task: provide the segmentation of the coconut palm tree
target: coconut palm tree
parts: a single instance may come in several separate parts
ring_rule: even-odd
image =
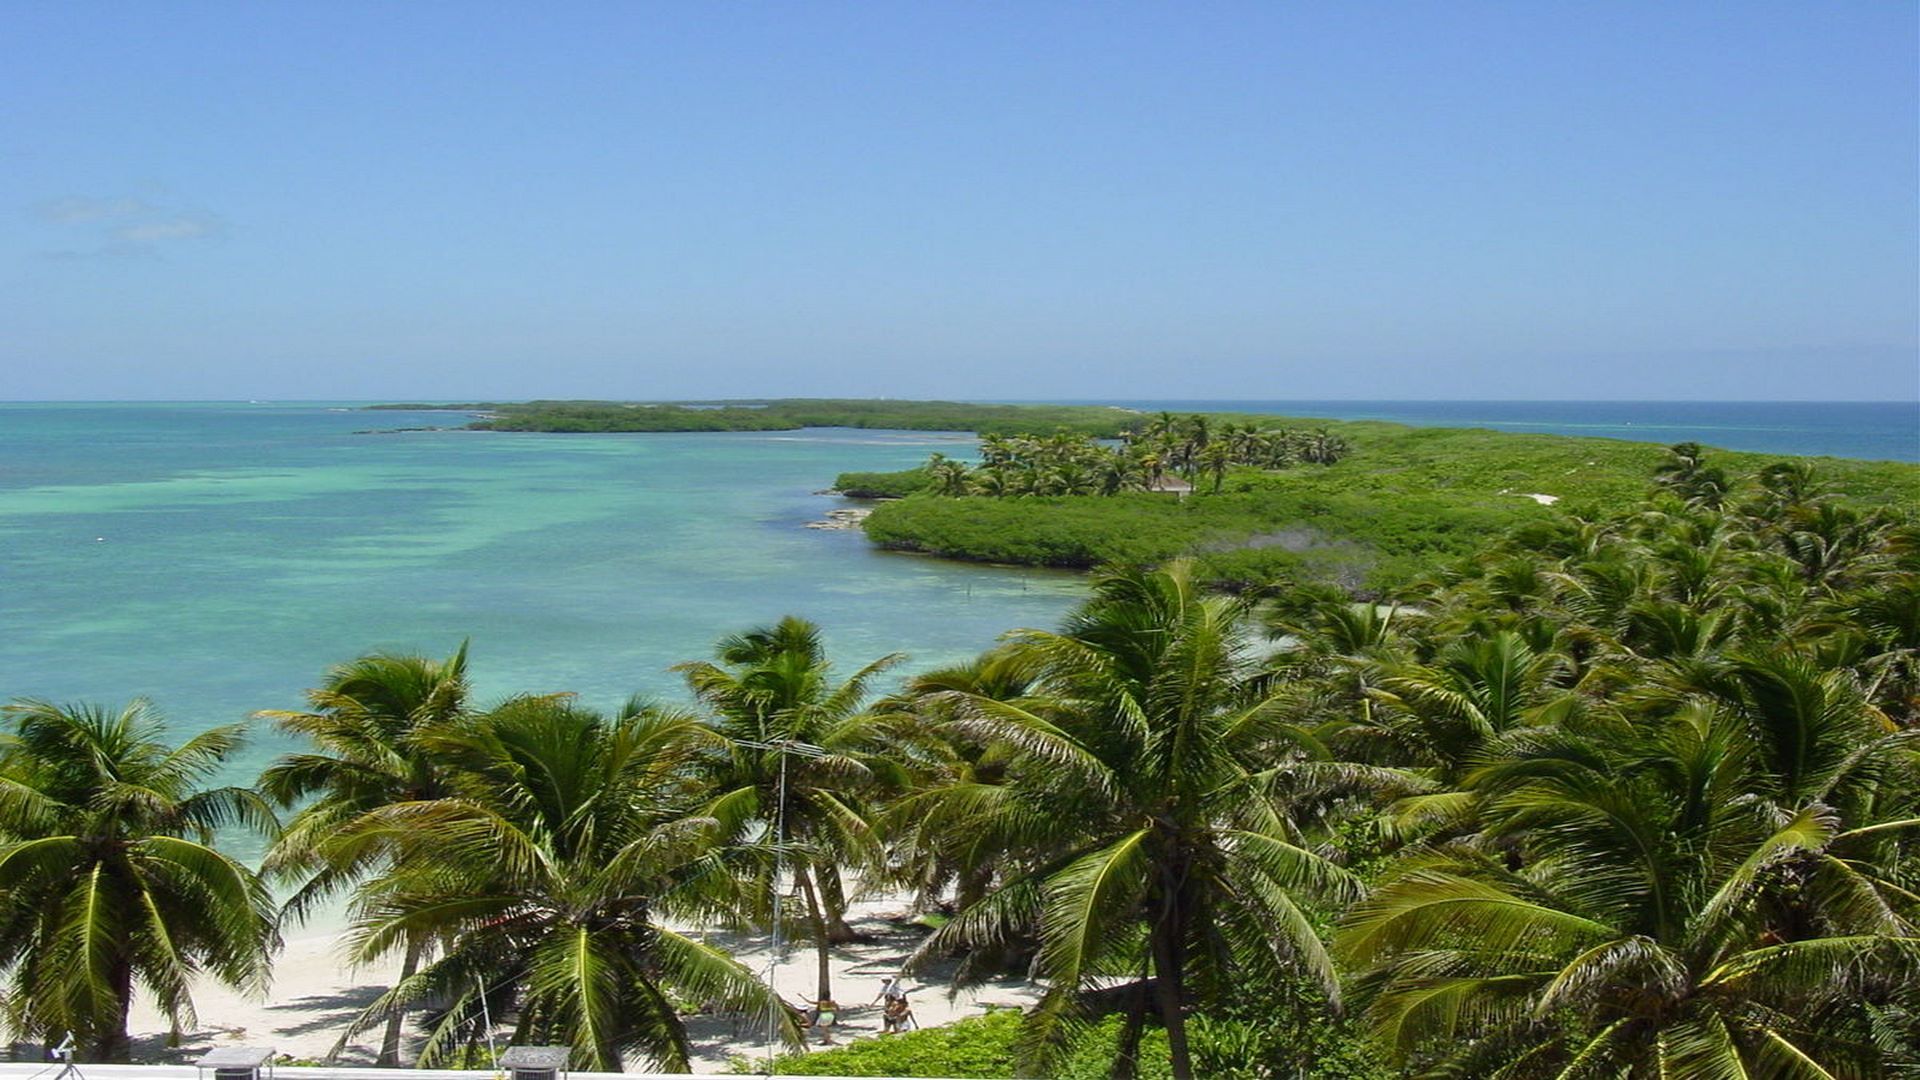
[[[1179,562],[1160,572],[1112,572],[1095,581],[1093,598],[1059,632],[1017,631],[1007,647],[1037,673],[1031,693],[1009,700],[964,690],[937,696],[949,735],[1015,749],[1003,783],[986,792],[972,782],[955,785],[944,808],[930,795],[928,808],[1011,866],[987,897],[960,913],[923,945],[921,956],[956,947],[997,946],[1017,934],[1035,933],[1040,944],[1035,964],[1050,988],[1028,1022],[1029,1048],[1042,1053],[1091,990],[1110,979],[1134,980],[1117,1070],[1130,1072],[1150,985],[1169,1038],[1173,1075],[1193,1076],[1185,1019],[1193,1004],[1251,991],[1285,971],[1309,971],[1334,991],[1331,965],[1301,905],[1302,898],[1349,899],[1358,892],[1350,876],[1312,849],[1284,812],[1274,749],[1287,725],[1258,693],[1245,600],[1201,594],[1188,565]]]
[[[1699,443],[1683,442],[1669,447],[1667,460],[1655,469],[1655,483],[1693,505],[1716,510],[1726,498],[1730,484],[1723,470],[1707,464],[1704,448]]]
[[[1037,673],[1030,657],[1004,645],[965,663],[915,675],[899,693],[881,701],[875,708],[900,724],[890,742],[914,772],[915,782],[887,808],[882,829],[888,840],[890,876],[915,889],[925,903],[951,887],[953,908],[964,909],[982,900],[997,874],[1009,868],[1008,852],[994,849],[992,839],[951,820],[948,815],[965,801],[956,796],[963,790],[988,800],[1004,796],[1007,770],[1019,755],[1012,744],[952,737],[955,702],[969,697],[1011,702],[1028,696]]]
[[[1224,442],[1216,441],[1206,445],[1197,453],[1195,461],[1196,472],[1203,470],[1212,476],[1212,493],[1219,493],[1227,471],[1236,461],[1229,445]]]
[[[880,750],[885,746],[885,724],[863,709],[873,678],[904,659],[899,653],[879,658],[836,683],[817,625],[789,615],[777,624],[726,637],[716,646],[715,661],[685,662],[675,667],[708,712],[708,728],[715,737],[694,765],[712,792],[707,812],[725,824],[731,839],[743,842],[754,834],[772,837],[789,854],[817,958],[817,999],[831,999],[830,949],[835,939],[850,940],[841,867],[879,864],[881,852],[865,797],[903,774]]]
[[[176,1030],[195,1021],[189,986],[203,974],[229,986],[264,992],[271,953],[278,945],[272,900],[257,875],[211,844],[216,830],[236,825],[271,833],[274,817],[263,799],[245,788],[200,786],[221,769],[242,742],[239,726],[216,727],[173,747],[164,742],[160,717],[139,699],[118,710],[25,699],[5,707],[14,729],[0,751],[0,963],[12,982],[5,1008],[14,1029],[51,1044],[72,1031],[89,1060],[125,1061],[129,1052],[127,1019],[136,983],[148,990]]]
[[[420,736],[424,745],[448,764],[451,796],[376,807],[343,824],[336,847],[349,859],[361,848],[378,853],[386,868],[356,888],[350,941],[357,959],[371,959],[426,935],[444,943],[439,957],[370,1005],[342,1039],[408,1003],[431,1003],[434,1011],[419,1060],[430,1065],[480,1042],[485,1015],[511,1024],[513,1042],[570,1044],[576,1067],[617,1072],[632,1054],[649,1058],[667,1071],[686,1071],[689,1042],[674,1000],[713,1002],[776,1025],[788,1041],[798,1040],[792,1016],[769,989],[730,956],[660,924],[660,915],[692,917],[735,908],[735,882],[764,859],[728,845],[719,822],[697,813],[700,790],[689,782],[689,763],[702,733],[692,717],[631,709],[609,719],[551,696],[516,700],[460,726]]]
[[[1639,724],[1615,717],[1540,739],[1471,776],[1466,785],[1482,797],[1486,828],[1477,839],[1405,856],[1346,920],[1335,947],[1372,991],[1367,1018],[1409,1071],[1432,1076],[1818,1077],[1881,1075],[1871,1030],[1876,1016],[1920,976],[1919,901],[1901,881],[1913,873],[1899,839],[1920,827],[1910,779],[1901,796],[1854,813],[1772,773],[1776,749],[1749,752],[1751,727],[1726,711],[1695,703]],[[1911,747],[1881,739],[1826,776],[1877,774],[1881,782],[1916,764]],[[1785,801],[1758,801],[1747,794],[1764,788]]]
[[[965,463],[947,457],[935,451],[930,457],[926,466],[934,491],[940,495],[954,496],[965,495],[968,491],[969,470]]]
[[[1348,453],[1349,447],[1345,439],[1324,429],[1316,429],[1313,433],[1305,438],[1301,458],[1310,463],[1326,465],[1334,464]]]
[[[444,762],[426,749],[421,739],[463,719],[467,709],[466,644],[444,660],[388,653],[369,654],[329,670],[324,685],[307,693],[312,712],[265,711],[255,714],[274,721],[281,731],[312,741],[315,750],[283,755],[262,773],[259,789],[282,808],[301,806],[267,856],[262,868],[269,876],[299,884],[284,906],[287,917],[303,919],[315,904],[384,867],[389,853],[368,845],[355,845],[350,859],[330,847],[340,828],[354,818],[383,806],[437,799],[451,794]],[[378,1061],[385,1066],[399,1066],[405,1010],[396,1009],[387,1021]],[[419,936],[405,942],[400,977],[404,982],[417,971],[428,941]]]
[[[1568,658],[1556,652],[1536,650],[1515,632],[1504,631],[1485,637],[1464,637],[1445,646],[1431,664],[1400,664],[1381,674],[1370,693],[1375,704],[1370,719],[1402,747],[1403,761],[1431,768],[1436,780],[1451,785],[1493,750],[1499,740],[1518,729],[1558,722],[1579,704],[1564,685]]]

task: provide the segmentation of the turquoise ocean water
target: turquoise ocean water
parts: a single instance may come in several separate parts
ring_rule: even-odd
[[[458,422],[457,415],[347,412],[314,405],[34,405],[0,405],[0,695],[108,702],[149,695],[181,732],[242,719],[258,708],[295,708],[326,666],[378,647],[444,654],[471,637],[471,673],[483,699],[520,691],[578,690],[588,704],[610,708],[635,691],[677,699],[681,686],[667,666],[706,655],[717,637],[794,612],[820,622],[844,671],[888,652],[906,651],[917,668],[971,656],[1012,626],[1052,626],[1082,592],[1075,576],[972,566],[871,550],[859,532],[804,529],[842,500],[813,494],[842,470],[907,468],[935,449],[966,453],[970,436],[829,430],[764,434],[557,436],[446,432],[356,436],[357,428]],[[286,745],[262,729],[235,773],[253,771]]]
[[[680,690],[669,664],[705,655],[717,636],[795,612],[820,622],[843,669],[891,651],[909,652],[916,668],[970,656],[1009,627],[1053,625],[1082,591],[1075,576],[963,565],[871,550],[858,532],[803,529],[840,501],[814,494],[842,470],[906,468],[936,449],[963,455],[974,446],[970,436],[876,431],[604,436],[427,432],[359,436],[358,428],[458,423],[458,415],[355,411],[335,405],[225,404],[0,404],[0,695],[116,702],[137,694],[152,697],[182,731],[240,719],[256,708],[294,708],[327,665],[377,647],[443,654],[471,637],[473,678],[483,699],[518,691],[578,690],[589,704],[609,707],[635,691],[674,698]],[[1135,402],[1142,409],[1241,409],[1705,442],[1783,452],[1920,460],[1920,410],[1908,403],[1809,406],[1654,403]],[[253,770],[285,746],[263,730],[237,771]]]

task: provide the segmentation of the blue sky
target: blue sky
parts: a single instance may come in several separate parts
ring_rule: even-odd
[[[991,397],[1912,399],[1920,396],[1920,34],[1913,3],[879,4],[70,3],[0,0],[0,398],[467,398],[818,395]]]

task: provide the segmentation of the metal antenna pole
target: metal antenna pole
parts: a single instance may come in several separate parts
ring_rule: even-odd
[[[775,855],[773,881],[771,953],[767,970],[767,985],[774,995],[776,1006],[769,1014],[765,1049],[768,1076],[773,1074],[778,1025],[778,1004],[782,999],[777,984],[778,967],[782,959],[783,890],[781,884],[784,873],[784,847],[786,831],[788,776],[788,756],[796,753],[809,758],[819,758],[827,755],[826,751],[818,747],[788,739],[767,742],[737,740],[735,745],[776,752],[779,756],[779,772],[776,796],[777,803],[774,823]]]
[[[783,889],[782,885],[786,814],[788,754],[783,747],[779,751],[779,777],[776,808],[773,913],[769,986],[777,1001],[781,997],[777,985],[778,967],[782,960]],[[777,1011],[770,1011],[767,1044],[768,1075],[774,1075],[774,1047],[777,1035]]]
[[[72,1032],[68,1031],[63,1042],[58,1046],[50,1049],[55,1061],[59,1062],[61,1066],[53,1075],[52,1080],[86,1080],[74,1061],[75,1049],[75,1038]],[[49,1069],[42,1069],[29,1080],[36,1080],[47,1073]]]
[[[497,1070],[498,1066],[498,1052],[495,1045],[492,1021],[484,983],[476,972],[475,977],[476,985],[478,990],[483,1020],[489,1052],[490,1062]]]

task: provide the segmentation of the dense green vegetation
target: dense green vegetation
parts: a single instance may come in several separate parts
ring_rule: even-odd
[[[860,1040],[845,1046],[780,1056],[777,1061],[778,1074],[799,1076],[1001,1078],[1015,1075],[1019,1067],[1020,1014],[1012,1009],[999,1011],[893,1037]],[[1295,1077],[1299,1062],[1313,1062],[1313,1075],[1330,1080],[1384,1080],[1392,1074],[1369,1053],[1356,1029],[1316,1016],[1310,1030],[1331,1041],[1323,1045],[1295,1036],[1289,1021],[1266,1007],[1260,1017],[1200,1017],[1192,1027],[1195,1070],[1210,1080],[1260,1080],[1267,1077]],[[1047,1075],[1053,1080],[1104,1080],[1111,1075],[1124,1020],[1115,1015],[1082,1031],[1058,1054]],[[1167,1080],[1171,1075],[1165,1032],[1155,1029],[1141,1035],[1137,1080]],[[742,1061],[735,1071],[748,1074],[763,1067],[758,1063]]]
[[[1035,434],[1064,430],[1100,437],[1113,437],[1144,420],[1138,413],[1102,406],[999,405],[946,402],[837,399],[774,399],[765,401],[665,403],[546,401],[484,406],[492,415],[468,425],[477,430],[552,432],[641,432],[789,430],[807,427],[829,427],[978,432],[984,434]]]
[[[1192,555],[1207,579],[1236,587],[1324,580],[1379,597],[1417,580],[1448,560],[1474,554],[1490,536],[1533,523],[1622,512],[1642,497],[1650,471],[1667,458],[1661,447],[1611,440],[1368,424],[1338,426],[1352,452],[1327,466],[1226,471],[1217,493],[1204,483],[1191,494],[1040,495],[1012,498],[941,494],[931,481],[910,497],[878,506],[863,524],[869,538],[882,546],[981,561],[1084,568],[1112,562],[1152,563]],[[1920,467],[1902,463],[1815,459],[1814,465],[1835,489],[1865,502],[1920,506]],[[1752,473],[1775,462],[1766,455],[1714,451],[1708,468]],[[881,490],[885,481],[868,477],[862,486]],[[1555,499],[1550,509],[1529,496],[1538,494]]]
[[[926,490],[929,483],[929,474],[924,467],[894,472],[842,472],[836,479],[833,489],[849,497],[871,499],[887,499],[900,498]]]
[[[1032,1009],[823,1053],[793,1071],[1070,1077],[1880,1077],[1920,1072],[1920,525],[1899,499],[1845,497],[1879,466],[1828,475],[1799,461],[1750,470],[1686,445],[1649,456],[1635,497],[1593,514],[1541,508],[1385,607],[1316,585],[1232,594],[1205,590],[1194,562],[1099,572],[1088,601],[1057,629],[1018,629],[973,662],[912,675],[878,701],[868,696],[890,656],[838,677],[812,625],[794,617],[721,640],[710,659],[681,665],[692,707],[632,702],[608,715],[546,693],[476,708],[465,691],[465,660],[370,656],[330,672],[305,713],[272,715],[315,745],[268,770],[264,797],[299,806],[266,866],[298,886],[291,910],[345,889],[359,957],[415,954],[419,966],[355,1026],[412,1010],[424,1060],[465,1061],[483,1045],[489,1018],[510,1041],[570,1043],[580,1067],[686,1060],[685,1012],[703,1005],[798,1040],[797,1013],[731,958],[671,929],[686,917],[765,927],[783,902],[786,927],[829,955],[852,882],[904,893],[939,915],[909,965],[957,962],[959,979],[1033,972],[1042,994]],[[0,755],[0,960],[13,980],[7,1015],[21,1033],[80,1031],[96,1056],[123,1056],[126,993],[137,981],[186,1011],[183,974],[201,964],[230,983],[258,977],[275,938],[258,879],[203,844],[208,828],[243,821],[271,830],[262,794],[194,786],[232,747],[230,729],[166,748],[139,708],[120,714],[21,702]],[[1609,507],[1607,472],[1563,489],[1588,507]]]
[[[922,495],[878,506],[865,522],[868,537],[884,547],[994,562],[1084,568],[1110,563],[1154,564],[1186,554],[1196,554],[1204,578],[1222,583],[1252,585],[1292,581],[1334,581],[1354,589],[1377,591],[1408,581],[1447,558],[1468,554],[1491,535],[1522,522],[1552,518],[1553,514],[1529,502],[1462,508],[1442,497],[1416,494],[1390,501],[1349,494],[1278,498],[1231,491],[1221,495],[1179,499],[1163,494],[1017,499],[957,499]]]
[[[1091,437],[1063,431],[1047,437],[987,435],[980,442],[981,463],[975,468],[936,452],[920,471],[924,476],[914,489],[950,496],[1113,495],[1131,491],[1165,490],[1170,476],[1184,476],[1183,488],[1210,476],[1213,491],[1218,492],[1229,469],[1240,467],[1279,469],[1303,463],[1330,465],[1349,451],[1345,440],[1324,430],[1312,432],[1226,423],[1215,426],[1202,414],[1180,418],[1162,412],[1137,430],[1124,431],[1121,445],[1110,447]],[[857,494],[842,484],[842,493]]]
[[[1016,1067],[1015,1042],[1021,1025],[1018,1011],[999,1010],[983,1016],[964,1019],[945,1026],[921,1029],[886,1038],[861,1040],[841,1047],[783,1055],[776,1060],[776,1072],[781,1075],[982,1078],[1009,1077]],[[735,1071],[749,1074],[764,1067],[755,1063],[742,1063]]]

